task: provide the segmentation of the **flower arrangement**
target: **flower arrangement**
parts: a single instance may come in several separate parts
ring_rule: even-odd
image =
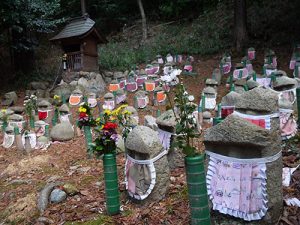
[[[126,119],[130,114],[131,113],[126,110],[123,109],[128,105],[123,105],[112,111],[108,110],[104,110],[100,115],[100,117],[95,120],[98,127],[94,130],[97,132],[97,136],[92,146],[93,150],[98,156],[103,154],[110,153],[114,153],[116,148],[116,143],[118,140],[118,135],[117,130],[119,126],[120,125],[124,127],[125,129],[126,125]]]
[[[192,139],[198,137],[199,133],[197,129],[197,121],[193,114],[196,110],[196,105],[191,102],[195,99],[192,95],[189,95],[184,86],[182,82],[176,87],[174,102],[176,107],[176,113],[173,106],[172,108],[174,113],[177,121],[176,127],[176,131],[177,137],[174,145],[181,149],[186,156],[196,156],[196,148],[192,145],[193,143]]]
[[[78,110],[79,112],[78,126],[80,129],[84,126],[89,126],[91,127],[96,125],[96,121],[94,119],[92,114],[92,110],[89,106],[88,103],[84,102],[79,108]]]
[[[36,114],[38,109],[37,104],[37,96],[33,95],[32,95],[28,98],[27,96],[24,101],[25,112],[30,118],[34,116],[35,112]]]
[[[7,110],[5,109],[1,109],[0,114],[0,116],[1,126],[5,129],[8,123],[8,117]]]

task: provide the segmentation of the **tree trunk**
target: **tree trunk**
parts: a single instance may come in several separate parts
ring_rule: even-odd
[[[143,41],[147,39],[147,29],[146,18],[143,6],[142,0],[137,0],[139,7],[141,15],[142,21],[142,25],[143,37],[142,39]]]
[[[234,9],[234,30],[235,42],[237,51],[241,51],[242,48],[246,43],[248,39],[247,30],[247,17],[246,0],[235,0]]]

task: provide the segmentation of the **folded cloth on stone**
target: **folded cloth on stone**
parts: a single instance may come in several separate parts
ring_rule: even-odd
[[[221,106],[221,118],[225,118],[234,112],[235,108],[235,106]]]
[[[248,72],[247,68],[243,68],[241,69],[235,69],[233,72],[233,77],[236,79],[240,79],[248,77]]]
[[[88,100],[87,101],[89,106],[93,108],[97,106],[97,99],[95,98],[88,98]]]
[[[39,120],[44,120],[48,118],[49,114],[49,112],[53,111],[51,110],[38,110],[38,116]]]
[[[35,133],[28,133],[30,134],[26,134],[28,135],[31,147],[33,150],[36,146],[37,142],[37,137]],[[25,147],[25,136],[27,135],[23,134],[22,137],[22,142]]]
[[[267,204],[266,179],[266,163],[244,162],[235,161],[235,158],[227,157],[230,160],[224,160],[222,157],[218,159],[218,154],[214,154],[214,156],[210,155],[209,164],[206,179],[207,183],[208,195],[211,200],[213,205],[213,209],[225,214],[240,218],[247,221],[258,220],[262,218],[266,213],[268,208]]]
[[[73,106],[75,106],[79,105],[81,101],[82,95],[71,95],[69,99],[69,104]]]
[[[293,116],[293,110],[285,109],[280,109],[279,112],[280,124],[281,136],[283,140],[289,139],[290,138],[296,135],[297,131],[297,124]]]
[[[252,123],[265,129],[271,130],[271,118],[278,117],[279,117],[279,114],[277,113],[266,115],[251,115],[242,113],[235,111],[234,110],[233,114],[243,118]]]
[[[103,109],[113,110],[115,107],[115,101],[113,100],[105,100],[103,105]]]
[[[13,144],[15,139],[15,135],[14,134],[10,134],[4,133],[4,137],[2,146],[5,148],[10,148]]]
[[[257,76],[256,81],[257,82],[262,86],[266,87],[266,88],[270,87],[271,83],[271,78],[267,77],[259,78]]]

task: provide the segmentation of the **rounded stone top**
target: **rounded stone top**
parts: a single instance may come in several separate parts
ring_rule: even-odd
[[[218,82],[214,79],[208,78],[210,79],[206,79],[205,84],[208,85],[218,85]]]
[[[211,112],[207,111],[204,111],[203,113],[203,117],[204,119],[208,119],[212,118],[212,116]]]
[[[176,123],[176,118],[173,111],[171,109],[162,113],[156,120],[156,122],[159,128],[163,130],[165,130],[171,132],[175,132]]]
[[[17,114],[13,114],[9,116],[8,119],[12,121],[22,121],[23,120],[23,116]]]
[[[109,83],[112,84],[117,84],[120,83],[116,80],[113,80]]]
[[[67,104],[64,104],[60,106],[59,111],[62,112],[68,112],[69,114],[70,110],[68,106],[67,105]]]
[[[216,90],[212,87],[205,87],[202,92],[202,93],[207,94],[216,94]]]
[[[245,79],[240,79],[236,80],[234,84],[237,86],[244,86],[246,84],[247,80]]]
[[[81,95],[84,93],[79,89],[75,89],[72,93],[72,94]]]
[[[242,95],[234,91],[232,91],[230,92],[222,98],[221,103],[222,106],[235,106],[238,98]]]
[[[257,87],[240,95],[240,96],[237,100],[236,105],[236,109],[240,110],[255,111],[262,113],[273,113],[278,112],[279,108],[278,107],[278,94],[273,92],[272,90],[261,87]]]
[[[281,70],[278,70],[273,72],[276,77],[287,76],[287,73],[285,71]]]
[[[291,88],[297,87],[297,81],[295,79],[287,77],[288,76],[280,76],[282,77],[277,77],[275,82],[273,82],[273,87],[274,89],[281,88],[285,86],[291,86]]]
[[[250,90],[254,88],[259,86],[259,83],[251,79],[246,82],[246,83],[248,87],[249,91]]]
[[[135,95],[137,97],[146,97],[148,94],[148,92],[140,90],[136,92]]]
[[[9,125],[9,126],[6,127],[5,130],[6,133],[13,133],[14,131],[14,127]]]
[[[236,69],[240,69],[244,68],[244,65],[241,63],[236,63],[235,66]]]
[[[279,108],[282,109],[293,109],[293,104],[289,101],[283,98],[279,98],[278,105],[279,103]]]
[[[138,153],[146,154],[149,158],[149,159],[152,158],[160,153],[163,149],[163,147],[158,136],[158,133],[150,128],[145,126],[136,126],[127,136],[125,145],[127,149],[131,150],[129,151],[134,151]]]
[[[48,125],[48,123],[46,123],[46,122],[42,120],[39,120],[35,122],[35,127],[44,126],[44,125]]]
[[[38,102],[37,106],[38,104],[38,107],[51,107],[52,106],[50,102],[45,100],[41,100],[43,101]]]
[[[104,99],[113,99],[114,97],[114,95],[113,94],[109,92],[110,93],[106,93],[104,96]]]

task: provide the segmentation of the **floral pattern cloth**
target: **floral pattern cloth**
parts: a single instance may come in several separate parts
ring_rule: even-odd
[[[296,135],[297,131],[297,124],[293,116],[293,110],[285,109],[280,109],[280,113],[279,116],[280,120],[280,124],[281,136],[283,140],[289,139],[290,138]]]
[[[210,156],[210,158],[206,180],[207,180],[207,186],[209,198],[211,199],[213,205],[213,209],[225,214],[226,214],[243,219],[247,221],[258,220],[262,218],[266,213],[268,208],[267,205],[266,178],[266,163],[247,163],[235,162],[235,158],[230,158],[233,159],[228,161],[226,160],[220,159]]]

